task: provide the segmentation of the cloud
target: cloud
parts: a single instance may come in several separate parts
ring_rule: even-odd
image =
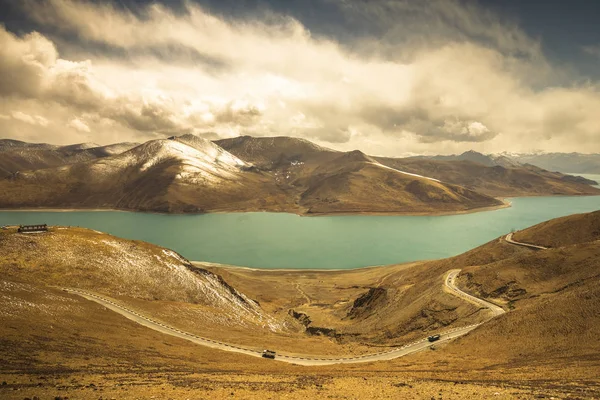
[[[37,32],[30,33],[20,39],[0,26],[0,94],[5,95],[30,96],[37,96],[46,84],[44,77],[48,68],[56,62],[57,53],[53,43]]]
[[[337,1],[331,0],[331,3],[336,4],[345,17],[348,25],[354,30],[360,32],[370,32],[363,39],[366,46],[370,47],[372,51],[397,52],[398,47],[423,48],[434,48],[449,42],[464,42],[477,43],[486,47],[495,49],[503,54],[539,60],[543,58],[539,41],[530,37],[514,22],[500,19],[497,15],[474,2],[447,0],[432,0],[425,2],[406,0]]]
[[[581,48],[583,52],[591,56],[595,57],[600,58],[600,45],[587,45],[589,46],[584,46]]]
[[[85,122],[78,118],[74,118],[66,125],[80,132],[88,133],[91,131],[89,127]]]
[[[65,136],[83,132],[95,142],[106,143],[116,137],[137,141],[164,135],[211,132],[211,137],[239,135],[294,135],[343,149],[359,148],[378,154],[460,151],[474,148],[481,151],[522,150],[544,146],[546,150],[586,150],[600,145],[600,120],[594,111],[600,102],[598,83],[562,86],[566,73],[546,61],[538,40],[530,38],[517,24],[503,20],[475,3],[435,0],[427,2],[375,0],[369,2],[333,1],[349,29],[343,39],[315,34],[290,15],[266,13],[234,18],[212,14],[190,2],[177,12],[157,3],[142,7],[136,13],[105,3],[65,0],[23,1],[27,16],[55,35],[51,37],[35,32],[19,36],[0,28],[0,110],[17,110],[52,121],[40,131],[67,140]],[[19,132],[11,125],[11,120],[0,119],[0,127],[6,132]],[[58,127],[67,125],[74,129],[60,134]]]
[[[37,115],[32,116],[19,111],[12,111],[11,115],[13,119],[22,122],[32,125],[38,125],[44,127],[48,125],[49,121],[45,118],[41,116]]]

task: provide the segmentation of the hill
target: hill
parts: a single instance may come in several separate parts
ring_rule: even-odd
[[[489,167],[500,166],[507,168],[529,164],[548,171],[556,171],[567,174],[600,174],[600,154],[562,153],[545,153],[541,152],[531,153],[512,153],[506,152],[491,154],[484,154],[471,150],[458,155],[417,156],[412,158],[421,159],[427,159],[441,161],[469,161],[481,164]]]
[[[558,195],[585,195],[600,194],[599,189],[589,186],[596,182],[585,179],[548,171],[529,165],[506,167],[499,165],[489,166],[468,160],[446,161],[431,159],[411,158],[399,159],[380,157],[376,157],[377,161],[384,165],[412,173],[431,177],[495,197]]]
[[[8,140],[4,140],[0,142],[0,178],[5,177],[9,177],[20,171],[43,169],[61,166],[88,161],[121,153],[134,147],[139,144],[133,143],[121,143],[104,146],[100,146],[88,143],[65,146],[57,146],[45,144],[34,144],[23,142],[17,142]]]
[[[471,150],[458,155],[448,155],[426,156],[417,156],[411,158],[418,159],[427,159],[441,161],[469,161],[490,167],[494,166],[511,167],[518,167],[522,164],[513,160],[509,157],[499,154],[498,155],[484,154]]]
[[[458,186],[446,184],[434,179],[390,168],[359,151],[353,151],[323,163],[313,170],[309,177],[299,177],[292,185],[306,187],[300,198],[300,205],[306,207],[309,213],[356,212],[363,212],[430,213],[468,210],[481,207],[498,206],[503,202]]]
[[[171,212],[197,212],[207,210],[251,208],[270,201],[277,204],[278,191],[262,173],[247,171],[249,165],[210,142],[199,139],[192,143],[189,139],[183,138],[178,140],[156,140],[147,142],[122,153],[94,160],[52,168],[21,172],[13,178],[0,181],[5,191],[0,201],[3,207],[90,207]],[[256,193],[261,193],[263,197],[258,199]]]
[[[462,269],[458,283],[466,291],[505,307],[509,312],[489,322],[445,347],[443,352],[413,356],[419,361],[414,370],[426,369],[430,362],[444,362],[448,369],[482,368],[498,370],[525,368],[534,365],[561,373],[563,364],[575,369],[576,362],[588,365],[599,362],[600,345],[595,339],[595,333],[600,327],[600,320],[594,317],[600,304],[600,241],[598,237],[598,212],[555,219],[521,231],[533,244],[538,233],[541,241],[552,238],[557,248],[537,251],[510,244],[500,238],[456,257],[434,261],[349,271],[266,271],[204,266],[212,271],[218,271],[231,283],[258,300],[265,309],[276,314],[292,308],[297,319],[314,331],[329,332],[342,341],[367,340],[382,344],[394,343],[397,338],[408,338],[485,317],[469,304],[445,294],[440,285],[444,273],[451,269]],[[277,291],[269,291],[268,287],[277,287]]]
[[[599,362],[600,346],[595,338],[600,325],[596,310],[600,305],[600,291],[598,287],[600,264],[600,242],[598,238],[598,211],[551,220],[519,232],[518,239],[531,243],[552,245],[556,248],[537,251],[509,244],[500,238],[457,257],[424,264],[428,268],[463,268],[458,281],[465,290],[477,296],[504,306],[509,312],[491,321],[447,346],[442,357],[438,354],[416,357],[415,368],[421,368],[428,363],[444,360],[452,364],[451,360],[475,368],[486,366],[505,370],[507,374],[533,365],[538,370],[552,371],[557,365],[565,371],[575,374],[586,374],[580,368],[591,368]]]
[[[213,142],[189,134],[162,140],[153,140],[142,144],[124,143],[98,147],[92,144],[82,144],[62,147],[5,140],[0,155],[0,207],[106,208],[177,213],[228,211],[281,211],[301,214],[356,213],[433,214],[460,212],[502,206],[497,197],[529,195],[585,195],[600,194],[600,190],[589,185],[594,182],[581,178],[546,171],[530,165],[502,166],[488,166],[474,161],[444,161],[418,158],[400,159],[369,156],[359,151],[339,152],[324,148],[302,139],[284,137],[256,138],[245,136]],[[471,152],[463,156],[478,161],[487,156]]]
[[[485,155],[472,150],[459,155],[444,156],[400,158],[384,157],[373,157],[374,161],[391,168],[405,172],[433,178],[449,184],[458,185],[491,197],[527,196],[532,195],[567,195],[600,194],[599,190],[590,186],[594,181],[544,170],[531,165],[525,165],[506,155]],[[329,163],[341,154],[338,152],[315,145],[303,139],[287,137],[273,137],[257,138],[244,136],[215,142],[235,155],[264,169],[276,171],[278,175],[290,180],[299,175],[309,175],[323,163]]]
[[[283,138],[256,140],[247,137],[225,143],[247,157],[245,161],[209,141],[190,134],[168,140],[153,140],[120,153],[128,145],[116,145],[112,147],[81,149],[74,157],[88,157],[88,161],[70,163],[63,158],[55,161],[62,166],[20,172],[0,181],[3,193],[0,197],[0,207],[70,207],[101,208],[169,212],[250,211],[258,210],[283,211],[305,214],[359,212],[398,213],[433,213],[463,211],[477,208],[502,205],[500,201],[454,185],[450,185],[420,176],[389,168],[358,151],[346,153],[329,151],[302,140]],[[276,158],[270,163],[265,161],[267,156]]]
[[[45,143],[30,143],[22,141],[10,139],[0,139],[0,152],[23,148],[51,149],[57,148],[58,146],[53,145]]]
[[[242,159],[254,164],[263,169],[270,169],[278,167],[285,163],[311,163],[328,160],[339,155],[339,152],[319,146],[307,140],[297,138],[281,136],[279,137],[259,137],[242,136],[234,138],[218,140],[214,142],[231,153]]]
[[[102,388],[104,394],[128,390],[139,396],[167,387],[176,394],[193,385],[197,393],[252,395],[306,393],[307,378],[318,396],[337,386],[354,385],[352,393],[369,396],[406,390],[406,396],[419,397],[450,393],[449,398],[512,396],[523,398],[560,397],[595,398],[600,385],[597,374],[600,346],[595,339],[598,328],[600,242],[594,239],[596,213],[567,217],[524,230],[522,234],[553,233],[556,240],[568,232],[585,231],[554,249],[536,251],[510,244],[500,238],[460,256],[443,260],[347,271],[277,271],[231,268],[201,263],[192,264],[169,250],[88,230],[54,228],[43,234],[17,234],[14,229],[0,230],[0,306],[2,319],[0,348],[9,363],[0,367],[2,378],[22,391],[17,394],[32,393],[91,394]],[[459,339],[404,358],[371,364],[324,367],[297,367],[209,350],[148,330],[97,305],[52,287],[69,285],[103,293],[158,319],[183,329],[235,343],[314,354],[349,354],[401,345],[432,333],[488,319],[481,309],[445,292],[441,284],[446,271],[460,267],[459,286],[473,294],[504,306],[508,312],[484,324]],[[368,155],[350,154],[355,162],[366,162]],[[137,384],[124,388],[113,386],[116,381]],[[327,376],[316,387],[311,378]],[[49,375],[50,382],[31,383]],[[199,375],[199,365],[208,375]]]
[[[406,341],[416,337],[485,319],[480,310],[443,292],[439,284],[446,271],[460,267],[459,286],[466,291],[505,307],[507,313],[495,318],[455,341],[408,357],[376,364],[372,367],[380,372],[421,374],[442,380],[471,379],[481,383],[489,381],[531,389],[544,387],[546,392],[559,387],[579,392],[582,398],[594,398],[600,388],[596,373],[600,351],[596,333],[600,327],[597,310],[600,306],[600,241],[595,239],[597,212],[563,218],[547,223],[562,225],[563,229],[548,229],[559,239],[567,231],[584,231],[579,239],[568,239],[556,249],[537,251],[509,244],[501,238],[461,255],[449,259],[351,271],[266,271],[207,266],[209,270],[218,271],[231,283],[257,299],[265,309],[275,314],[287,311],[303,324],[308,334],[327,334],[341,342],[366,341],[383,346]],[[541,230],[542,224],[522,231],[531,235]],[[569,397],[565,392],[558,397]]]
[[[541,223],[525,230],[514,233],[513,238],[518,241],[528,243],[534,243],[546,247],[560,247],[577,244],[592,242],[600,240],[600,210],[592,213],[579,214],[555,219]]]
[[[205,270],[195,267],[188,261],[173,251],[142,242],[126,240],[98,232],[79,228],[67,228],[56,227],[44,234],[18,234],[14,228],[0,232],[0,275],[5,279],[47,286],[80,288],[115,297],[127,297],[150,301],[166,301],[196,304],[211,308],[213,313],[233,314],[237,318],[254,318],[263,312],[257,304],[225,283],[220,277]]]
[[[278,185],[296,198],[295,202],[307,213],[351,213],[362,212],[385,213],[433,213],[454,212],[501,205],[501,201],[453,185],[449,185],[420,175],[388,168],[373,158],[357,150],[344,153],[321,147],[302,139],[287,137],[256,138],[245,136],[215,142],[237,156],[273,174]]]

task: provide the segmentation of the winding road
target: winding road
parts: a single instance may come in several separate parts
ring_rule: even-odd
[[[143,315],[107,297],[79,289],[67,288],[61,288],[66,292],[74,294],[95,302],[139,324],[162,333],[181,338],[211,348],[244,354],[256,357],[262,357],[262,349],[250,348],[226,343],[196,335],[192,333],[186,332]],[[430,342],[425,338],[385,352],[349,357],[332,357],[279,353],[275,356],[275,360],[294,364],[312,366],[340,364],[360,363],[394,359],[423,350],[437,344],[446,342],[463,335],[478,327],[480,323],[445,331],[440,333],[440,339],[434,342]],[[455,280],[461,270],[457,269],[448,271],[444,279],[444,291],[491,311],[491,319],[505,312],[501,307],[463,292],[455,286]]]
[[[511,232],[505,236],[505,241],[511,244],[515,245],[529,248],[537,250],[545,250],[549,248],[541,246],[540,246],[527,243],[519,242],[512,239],[513,233]]]

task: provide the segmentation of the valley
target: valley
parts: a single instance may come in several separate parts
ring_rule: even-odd
[[[367,396],[375,388],[418,398],[437,389],[459,399],[469,390],[482,398],[493,390],[499,396],[529,398],[546,396],[594,398],[600,385],[596,380],[600,353],[593,335],[597,329],[599,236],[600,212],[563,217],[512,234],[515,241],[546,244],[550,249],[533,249],[511,243],[505,235],[453,258],[344,271],[272,270],[246,269],[199,262],[191,263],[172,251],[137,241],[125,240],[87,229],[51,227],[49,233],[19,234],[12,228],[0,230],[0,266],[2,274],[2,351],[11,367],[0,372],[9,387],[0,388],[9,397],[39,394],[97,396],[99,391],[128,398],[162,386],[175,393],[231,392],[249,398],[267,393],[340,393],[340,385]],[[327,364],[334,358],[360,357],[381,353],[396,355],[405,346],[418,341],[433,349],[383,361],[331,366],[295,366],[209,348],[143,326],[117,313],[111,304],[88,300],[76,292],[94,294],[156,322],[159,329],[170,326],[187,334],[258,351],[264,348],[276,350],[281,356],[326,359],[314,361]],[[471,326],[469,333],[445,342],[444,333]],[[469,295],[493,303],[493,314]],[[440,342],[421,342],[429,335],[442,333]],[[464,295],[455,296],[447,285],[452,282]],[[218,381],[205,381],[212,374],[225,374]],[[357,379],[372,383],[357,386]],[[398,379],[407,386],[393,386]],[[41,382],[28,387],[28,380]],[[190,378],[204,384],[191,384]]]
[[[600,24],[600,1],[386,0],[0,0],[0,400],[600,400]]]

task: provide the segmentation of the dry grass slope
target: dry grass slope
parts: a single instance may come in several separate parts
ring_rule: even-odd
[[[574,244],[585,243],[600,240],[600,210],[592,213],[574,215],[547,221],[522,231],[517,232],[512,236],[515,240],[528,243],[534,243],[546,247],[560,247]]]
[[[556,234],[587,230],[576,243],[538,252],[496,240],[452,259],[349,271],[260,271],[199,265],[224,277],[211,283],[207,273],[198,274],[181,258],[165,249],[84,230],[57,229],[46,235],[20,235],[12,231],[0,231],[0,319],[0,349],[5,360],[0,369],[6,388],[0,388],[2,398],[20,398],[44,395],[95,398],[102,396],[133,398],[169,393],[174,398],[199,396],[256,398],[346,396],[350,398],[439,398],[516,398],[565,397],[598,398],[599,388],[600,349],[596,336],[599,327],[600,285],[600,246],[598,240],[588,241],[594,226],[588,222],[595,214],[559,220],[561,228],[546,230]],[[258,300],[261,312],[291,327],[276,339],[257,324],[235,329],[214,320],[213,337],[245,340],[302,351],[367,351],[366,345],[387,347],[451,326],[458,326],[483,319],[479,309],[443,292],[441,282],[446,270],[462,267],[460,285],[473,293],[505,306],[509,312],[487,323],[458,340],[408,358],[366,365],[335,366],[322,368],[297,367],[210,350],[147,330],[93,303],[47,286],[65,283],[109,294],[139,310],[196,333],[200,331],[207,315],[217,316],[230,306],[239,311],[239,297]],[[334,330],[334,337],[307,335],[307,319],[290,316],[290,310],[309,318],[308,326]],[[227,301],[223,304],[196,285],[211,286]]]

